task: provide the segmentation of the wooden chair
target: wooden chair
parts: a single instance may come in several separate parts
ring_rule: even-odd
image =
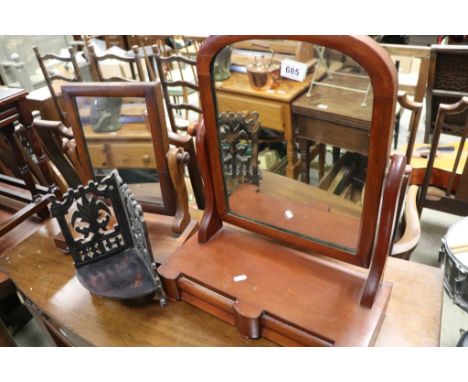
[[[411,163],[412,154],[414,150],[414,147],[418,128],[421,114],[422,110],[422,103],[410,99],[405,91],[398,91],[398,102],[402,108],[410,111],[411,115],[409,125],[409,135],[407,147],[406,152],[406,156],[407,164]]]
[[[189,174],[198,208],[204,209],[204,200],[203,185],[196,155],[195,145],[192,139],[186,139],[181,136],[177,137],[179,131],[186,131],[191,129],[196,122],[191,122],[185,119],[182,124],[180,118],[177,118],[176,113],[182,110],[187,112],[191,111],[201,116],[201,110],[199,106],[188,103],[188,93],[187,89],[198,96],[198,88],[196,76],[193,83],[186,80],[183,73],[182,64],[186,64],[190,67],[195,68],[196,62],[185,57],[179,55],[164,57],[160,54],[160,50],[157,46],[153,46],[153,51],[155,55],[158,73],[160,80],[169,120],[173,134],[169,134],[169,138],[173,140],[170,142],[178,147],[182,147],[190,154],[191,158],[187,165]],[[181,79],[174,81],[171,74],[170,67],[175,62]],[[180,96],[185,100],[181,103],[175,103],[170,100]],[[175,92],[171,91],[175,88]]]
[[[99,57],[96,53],[93,45],[88,44],[87,50],[88,48],[89,57],[92,67],[93,67],[99,82],[114,82],[143,81],[146,79],[142,65],[140,60],[139,47],[135,45],[132,47],[133,57],[124,57],[113,54],[105,54]],[[106,77],[102,69],[102,62],[108,60],[115,60],[124,65],[128,65],[131,75],[131,79],[126,77],[123,72],[122,76],[114,76]]]
[[[6,187],[0,187],[0,195],[27,204],[18,211],[12,213],[10,217],[0,223],[0,237],[5,234],[36,213],[42,218],[46,218],[49,214],[45,208],[46,204],[45,194],[58,192],[47,164],[47,159],[43,151],[32,127],[33,117],[27,106],[26,100],[27,92],[21,89],[0,88],[0,132],[11,151],[12,166],[17,169],[11,171],[14,175],[18,171],[22,179],[0,174],[0,185]],[[37,185],[26,163],[21,147],[15,135],[15,130],[18,123],[24,127],[25,137],[28,141],[29,147],[35,158],[41,173],[47,184],[47,188]],[[18,188],[28,190],[32,196],[18,192]]]
[[[413,100],[418,103],[422,102],[426,93],[426,87],[428,79],[430,59],[430,49],[426,47],[405,45],[383,44],[382,45],[392,57],[394,60],[399,61],[404,60],[408,62],[404,64],[400,61],[399,69],[399,90],[413,96]],[[414,66],[417,70],[413,70]]]
[[[180,54],[185,55],[190,58],[196,58],[196,55],[197,56],[201,46],[206,38],[203,36],[195,36],[183,35],[179,37],[183,40],[184,44],[179,50]]]
[[[407,171],[403,180],[405,193],[401,193],[398,210],[398,216],[400,216],[398,228],[395,232],[395,242],[392,248],[391,256],[402,258],[408,260],[419,242],[421,235],[420,219],[417,206],[417,197],[420,187],[414,184],[410,184],[410,175],[409,170],[411,167],[407,166]],[[411,116],[409,126],[409,135],[406,153],[406,164],[410,165],[415,143],[416,136],[423,104],[410,99],[406,91],[398,90],[398,102],[402,108],[411,111]]]
[[[173,51],[171,55],[180,55],[196,61],[197,55],[204,38],[200,37],[192,36],[186,36],[180,35],[178,36],[173,36]],[[190,65],[189,67],[196,82],[197,82],[197,77],[196,68],[194,65]],[[180,45],[176,42],[181,41]]]
[[[420,46],[385,44],[382,45],[392,57],[396,64],[399,72],[399,90],[413,96],[414,103],[422,103],[426,92],[426,88],[428,77],[430,58],[430,49],[426,47]],[[398,141],[400,129],[400,119],[401,113],[397,113],[397,118],[394,135],[394,149],[396,149]],[[417,117],[416,123],[419,123],[420,114],[414,113],[412,118]]]
[[[35,119],[32,126],[38,139],[42,150],[46,155],[46,163],[53,180],[62,193],[66,192],[69,187],[75,187],[85,182],[82,168],[76,153],[76,147],[71,130],[67,128],[59,121],[50,121]],[[15,141],[36,183],[42,186],[47,187],[49,183],[43,173],[36,157],[30,146],[25,130],[24,126],[18,126],[15,135]],[[12,177],[21,178],[21,174],[13,159],[13,153],[7,142],[0,135],[0,173]]]
[[[197,105],[189,104],[189,96],[194,93],[199,94],[198,81],[195,70],[196,62],[180,55],[172,55],[164,58],[157,46],[153,45],[153,50],[156,60],[158,74],[162,87],[167,110],[172,130],[173,132],[182,131],[186,131],[190,123],[188,116],[189,110],[201,116],[201,108]],[[193,81],[186,80],[186,75],[184,75],[183,65],[188,65],[194,74]],[[185,110],[185,119],[181,119],[180,114],[176,114],[182,110]],[[176,102],[180,98],[183,98],[181,103]],[[176,66],[176,70],[172,70],[172,65]],[[179,78],[175,79],[176,74]],[[171,99],[176,101],[172,103]]]
[[[421,234],[420,223],[416,200],[419,189],[418,185],[410,184],[409,172],[405,175],[403,191],[400,198],[397,216],[399,216],[399,224],[395,236],[395,242],[390,255],[396,257],[408,259],[416,247],[419,242]],[[362,196],[352,198],[354,193],[346,192],[350,187],[354,189],[353,182],[360,178],[364,181],[365,179],[358,175],[366,165],[367,161],[363,160],[362,156],[356,153],[346,153],[335,163],[333,167],[323,178],[321,176],[320,188],[340,196],[350,198],[360,204],[362,200]],[[407,164],[410,164],[415,142],[420,116],[422,109],[422,103],[416,102],[409,97],[407,92],[400,90],[397,98],[398,102],[402,109],[408,109],[411,113],[409,128],[410,133],[406,153]]]
[[[468,46],[440,45],[432,45],[430,62],[429,77],[427,89],[426,106],[426,111],[427,115],[424,142],[429,143],[431,134],[435,128],[437,118],[440,104],[448,104],[456,102],[462,97],[468,96]],[[463,131],[464,121],[462,114],[447,114],[442,127],[442,133],[461,136]]]
[[[194,140],[191,135],[183,135],[168,131],[168,136],[170,144],[182,149],[189,154],[190,158],[187,164],[186,164],[192,188],[197,205],[198,208],[202,210],[205,208],[204,188],[197,157]]]
[[[61,191],[65,193],[68,188],[75,188],[82,184],[86,183],[83,170],[78,158],[76,151],[76,146],[72,131],[59,122],[35,119],[33,126],[41,142],[43,150],[45,151],[50,161],[57,170],[57,176],[64,178],[65,185],[61,187]]]
[[[420,218],[418,214],[417,203],[417,198],[419,187],[415,185],[409,185],[404,198],[404,205],[400,206],[400,211],[403,211],[403,216],[401,216],[399,226],[396,231],[396,237],[390,254],[391,256],[409,260],[412,253],[416,248],[421,238],[421,233]]]
[[[430,153],[418,203],[419,212],[425,207],[461,216],[468,216],[468,161],[464,152],[464,148],[468,134],[468,96],[460,99],[458,102],[450,104],[440,104],[434,129]],[[451,168],[446,170],[441,169],[436,166],[438,148],[440,137],[443,131],[447,119],[455,115],[460,120],[464,120],[463,129],[460,133],[460,142]],[[439,189],[432,187],[437,179]]]
[[[75,52],[72,47],[68,47],[69,57],[63,57],[52,54],[41,55],[37,46],[34,46],[33,48],[39,65],[53,100],[56,109],[61,121],[66,125],[68,125],[67,117],[62,109],[60,101],[60,96],[56,91],[54,87],[55,81],[70,82],[82,82],[83,78],[78,64],[76,59]],[[47,67],[47,61],[54,60],[65,63],[71,64],[73,68],[72,77],[67,77],[61,74],[51,74]]]

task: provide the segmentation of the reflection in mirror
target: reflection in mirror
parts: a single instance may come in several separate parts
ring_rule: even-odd
[[[110,173],[113,169],[117,169],[124,182],[128,184],[138,201],[159,205],[163,205],[159,183],[156,160],[152,140],[152,136],[147,119],[145,98],[136,97],[76,97],[76,106],[95,180],[99,181]]]
[[[351,58],[339,52],[300,41],[263,39],[238,42],[220,51],[212,74],[218,115],[218,133],[227,202],[229,213],[278,229],[355,253],[357,248],[366,178],[368,148],[373,99],[371,83],[365,70]],[[219,62],[229,63],[229,75],[219,76]]]

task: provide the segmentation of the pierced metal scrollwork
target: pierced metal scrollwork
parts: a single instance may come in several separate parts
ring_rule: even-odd
[[[135,298],[154,293],[163,306],[167,301],[156,269],[141,206],[136,201],[134,196],[115,170],[99,183],[90,180],[88,185],[69,190],[64,196],[63,201],[58,201],[54,195],[49,198],[51,214],[57,219],[67,245],[68,252],[72,255],[77,272],[77,276],[81,283],[94,294],[108,297],[124,299]],[[73,211],[69,224],[66,217],[74,203],[77,208]],[[110,228],[114,216],[116,221]]]
[[[260,129],[259,114],[254,112],[248,114],[247,113],[220,113],[218,117],[218,124],[220,127],[220,137],[224,175],[230,179],[229,183],[232,187],[233,180],[237,183],[248,183],[258,185],[261,178],[261,171],[259,167],[258,154],[258,137]]]

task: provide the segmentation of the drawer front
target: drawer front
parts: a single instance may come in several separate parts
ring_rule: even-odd
[[[284,131],[285,122],[284,121],[284,106],[278,102],[259,99],[251,97],[239,95],[235,95],[217,91],[217,100],[219,112],[251,112],[255,111],[259,113],[260,124],[264,127],[270,128],[279,131]]]
[[[107,152],[109,146],[106,144],[88,144],[87,146],[91,162],[91,166],[96,169],[99,168],[109,168],[110,164],[108,159]]]
[[[303,137],[310,140],[323,143],[328,144],[359,153],[368,156],[369,137],[369,133],[360,129],[358,129],[325,121],[308,118],[300,116],[296,118],[296,122],[298,129],[298,137],[301,138]]]
[[[144,168],[153,169],[157,168],[152,143],[139,143],[115,144],[109,145],[110,149],[109,156],[112,167],[119,168]]]

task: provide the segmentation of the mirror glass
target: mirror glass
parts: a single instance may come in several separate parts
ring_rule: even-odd
[[[366,180],[368,147],[373,97],[371,83],[365,70],[351,58],[337,51],[300,41],[263,39],[242,41],[225,47],[218,53],[212,66],[212,74],[218,123],[218,135],[228,211],[234,215],[353,253],[357,248]]]
[[[146,105],[144,97],[75,97],[75,103],[94,177],[98,181],[110,173],[113,169],[117,169],[124,182],[128,184],[138,201],[163,206],[163,201],[159,184],[158,167],[153,147],[151,130],[147,118]]]

